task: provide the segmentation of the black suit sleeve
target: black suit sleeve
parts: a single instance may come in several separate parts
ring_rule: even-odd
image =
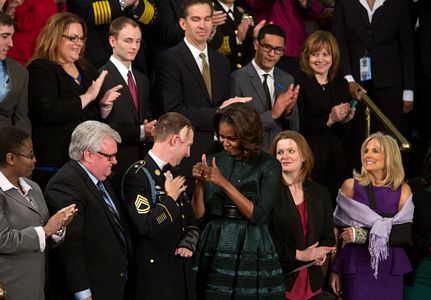
[[[45,196],[51,215],[55,214],[59,210],[71,204],[75,204],[78,211],[73,220],[67,227],[66,232],[66,236],[62,244],[54,250],[58,256],[58,261],[61,265],[57,267],[62,269],[67,292],[73,293],[85,290],[90,289],[91,285],[87,275],[84,244],[85,228],[85,212],[87,204],[86,199],[77,189],[75,185],[71,184],[66,181],[60,182],[52,182],[45,191]]]

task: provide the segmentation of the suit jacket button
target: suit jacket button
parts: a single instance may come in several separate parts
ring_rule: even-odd
[[[154,259],[150,259],[150,263],[154,263]]]
[[[184,214],[181,215],[182,219],[186,219],[185,218]]]
[[[239,69],[241,69],[242,65],[241,64],[237,64],[236,67]]]
[[[242,57],[242,53],[240,52],[237,53],[238,58],[241,58]]]
[[[125,275],[124,271],[123,273],[122,271],[120,274],[121,277],[124,277]]]

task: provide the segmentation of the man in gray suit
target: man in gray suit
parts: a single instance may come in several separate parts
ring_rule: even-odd
[[[18,63],[11,59],[6,57],[8,50],[13,46],[12,37],[14,33],[14,28],[15,22],[10,16],[3,12],[0,12],[0,127],[7,125],[17,125],[29,131],[32,129],[28,115],[28,71]]]
[[[254,42],[255,54],[255,58],[247,65],[243,68],[232,73],[231,90],[231,96],[253,97],[249,104],[259,113],[264,130],[264,149],[268,149],[271,142],[277,133],[285,129],[299,130],[299,118],[296,102],[299,90],[299,86],[294,87],[294,79],[292,76],[278,68],[274,67],[283,55],[285,42],[285,34],[281,28],[274,24],[269,24],[262,27],[259,31],[257,38]]]

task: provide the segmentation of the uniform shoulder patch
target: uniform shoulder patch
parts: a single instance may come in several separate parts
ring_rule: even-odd
[[[138,214],[147,214],[150,210],[150,205],[148,199],[143,196],[138,194],[135,201],[135,206]]]

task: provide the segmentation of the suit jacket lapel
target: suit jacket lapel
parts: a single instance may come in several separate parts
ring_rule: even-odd
[[[367,11],[359,1],[359,0],[357,1],[353,1],[353,2],[355,6],[353,9],[354,9],[354,11],[358,12],[359,15],[362,21],[363,21],[366,28],[370,28],[370,22],[368,17],[368,13]]]
[[[306,243],[303,230],[302,229],[302,225],[298,210],[295,203],[293,198],[288,188],[283,186],[282,190],[284,194],[285,193],[286,197],[285,197],[288,201],[288,205],[290,210],[292,213],[291,215],[293,219],[295,229],[293,231],[294,235],[295,234],[297,242],[298,241],[300,241],[304,244],[300,245],[298,243],[298,246],[303,246],[306,248],[307,243]]]
[[[71,162],[73,166],[77,171],[83,179],[86,187],[94,197],[96,201],[100,204],[106,216],[114,230],[120,241],[122,242],[121,234],[119,230],[118,226],[114,220],[113,214],[105,202],[101,193],[98,188],[84,170],[75,162]],[[113,199],[114,204],[117,205],[117,203],[114,199],[114,194],[110,193],[111,199]],[[118,207],[116,207],[116,208],[118,212]],[[122,220],[120,220],[123,226]]]
[[[122,96],[127,105],[132,113],[133,116],[136,122],[139,122],[139,118],[138,113],[135,108],[132,96],[128,87],[128,83],[124,81],[124,79],[121,75],[117,68],[115,66],[111,61],[108,61],[107,65],[109,74],[113,78],[113,82],[117,84],[121,84],[124,86],[121,90]],[[138,90],[138,98],[141,93],[139,91],[139,87]],[[136,84],[138,88],[138,86],[140,85]]]
[[[251,82],[257,94],[259,99],[255,99],[260,102],[263,107],[267,108],[267,102],[266,98],[261,79],[256,70],[252,64],[253,63],[249,63],[246,67],[247,68],[247,72],[250,77]]]
[[[385,12],[388,5],[387,2],[390,0],[386,0],[383,4],[383,5],[378,8],[374,13],[373,15],[371,24],[373,28],[374,27],[377,26],[378,23],[380,19],[381,19]],[[406,12],[404,13],[409,13],[407,12]]]
[[[31,204],[28,200],[24,198],[19,191],[15,189],[12,189],[5,192],[4,193],[22,205],[26,207],[43,217],[42,213],[39,210],[40,203],[32,198],[32,202],[33,200],[37,203],[35,203],[36,207]],[[29,192],[29,196],[31,197],[32,195],[31,189]]]

